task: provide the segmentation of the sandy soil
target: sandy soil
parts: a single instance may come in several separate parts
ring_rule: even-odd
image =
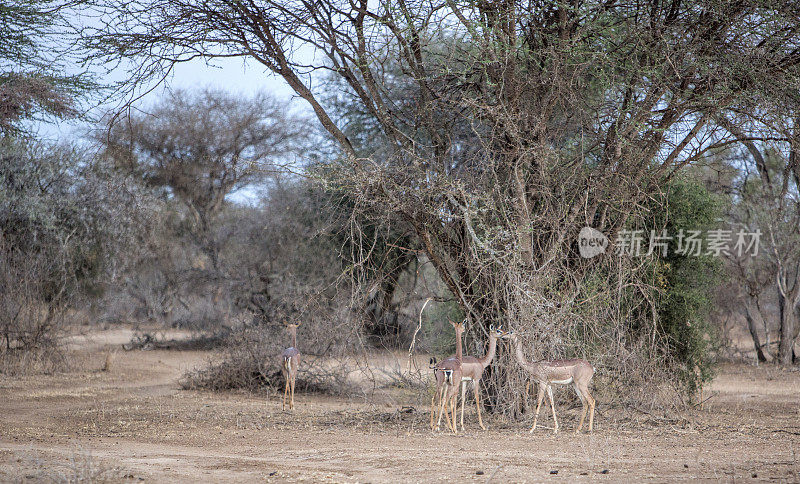
[[[556,435],[544,429],[528,434],[526,422],[508,422],[488,417],[489,432],[479,431],[470,412],[467,432],[462,435],[434,434],[427,429],[427,408],[420,402],[410,407],[396,398],[339,398],[298,394],[295,412],[282,412],[278,395],[233,393],[218,394],[180,390],[178,380],[186,370],[204,363],[211,353],[196,351],[114,351],[131,337],[128,330],[112,330],[73,340],[76,361],[87,370],[24,379],[0,376],[0,481],[27,481],[89,472],[126,481],[181,482],[211,481],[372,482],[460,481],[494,482],[680,480],[797,482],[800,477],[800,372],[781,370],[770,366],[726,365],[711,387],[712,396],[705,409],[675,422],[653,418],[627,418],[599,403],[594,435],[571,434],[579,408],[558,408],[564,432]],[[101,371],[108,351],[114,350],[110,371]]]

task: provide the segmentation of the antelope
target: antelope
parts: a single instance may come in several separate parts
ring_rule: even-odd
[[[456,415],[458,391],[462,381],[462,345],[461,338],[464,331],[464,327],[463,323],[457,323],[450,321],[454,328],[456,335],[456,355],[452,358],[448,358],[433,366],[437,387],[431,403],[431,428],[433,431],[434,425],[433,425],[435,406],[437,396],[439,399],[439,413],[435,429],[439,431],[443,412],[452,411],[452,422],[450,416],[446,414],[447,422],[453,432],[457,434]],[[448,402],[451,403],[448,410]]]
[[[299,324],[295,324],[285,323],[291,337],[292,346],[284,350],[281,355],[281,372],[285,380],[285,387],[282,408],[285,412],[287,396],[290,395],[289,407],[291,411],[294,407],[294,394],[297,372],[299,367],[301,354],[297,348],[296,330]]]
[[[533,432],[536,428],[541,405],[546,390],[553,413],[554,425],[554,433],[557,433],[559,428],[554,405],[552,389],[553,384],[563,385],[572,384],[582,404],[582,413],[580,422],[574,433],[579,433],[583,425],[586,415],[588,402],[589,416],[589,432],[592,432],[595,406],[595,400],[589,391],[589,385],[594,374],[594,369],[591,364],[582,359],[558,360],[543,360],[532,362],[528,362],[523,354],[520,341],[516,334],[511,331],[501,336],[505,339],[510,339],[515,346],[515,353],[516,359],[522,368],[531,374],[533,381],[537,384],[538,390],[537,404],[533,426],[529,432]]]
[[[464,422],[464,412],[467,383],[472,382],[477,413],[479,424],[482,430],[486,430],[481,417],[480,391],[479,386],[485,368],[489,366],[494,358],[496,353],[497,339],[504,336],[505,332],[500,328],[495,328],[492,324],[489,329],[489,347],[487,352],[480,358],[465,355],[462,359],[461,411],[460,422],[462,431],[465,431]]]

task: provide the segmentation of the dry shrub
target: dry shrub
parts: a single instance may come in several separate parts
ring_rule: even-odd
[[[604,408],[614,407],[660,413],[669,413],[689,405],[693,395],[687,391],[686,375],[695,370],[686,366],[690,364],[675,357],[658,319],[647,319],[656,309],[641,294],[657,294],[648,278],[632,271],[598,270],[590,273],[584,280],[559,292],[549,288],[546,280],[537,285],[529,280],[508,278],[507,290],[500,293],[512,303],[507,317],[500,321],[504,328],[518,334],[526,360],[581,358],[588,360],[596,369],[591,387],[595,397]],[[535,408],[535,389],[531,389],[532,396],[524,392],[531,375],[516,362],[514,345],[501,340],[498,344],[497,356],[485,380],[494,409],[508,416],[518,416]],[[563,403],[581,405],[570,388],[557,392]],[[471,324],[467,340],[483,338],[482,324]],[[607,267],[615,269],[612,260]],[[564,301],[554,305],[551,300]]]
[[[137,243],[134,234],[139,226],[137,209],[149,198],[135,189],[129,180],[121,178],[102,164],[96,163],[84,149],[66,145],[55,145],[11,138],[0,138],[0,342],[0,369],[4,372],[50,372],[64,369],[66,360],[60,350],[60,343],[68,326],[80,319],[80,309],[86,307],[89,300],[102,292],[105,282],[122,267],[118,257]]]
[[[362,339],[360,332],[356,330],[344,304],[337,304],[332,300],[327,300],[322,307],[315,303],[313,311],[308,305],[301,315],[287,316],[277,321],[296,321],[302,323],[297,332],[297,345],[302,354],[296,385],[296,391],[341,395],[351,393],[356,388],[347,380],[351,369],[348,356]],[[220,354],[205,367],[188,372],[181,381],[184,389],[202,389],[216,391],[239,389],[254,391],[267,387],[282,389],[284,384],[280,369],[281,362],[280,355],[283,350],[291,345],[288,334],[283,325],[277,322],[270,324],[241,325],[231,330],[224,343]]]
[[[211,362],[205,367],[191,371],[184,376],[182,383],[183,389],[203,389],[215,391],[238,389],[256,391],[265,387],[282,388],[284,384],[280,366],[280,354],[288,344],[283,343],[287,338],[281,336],[281,328],[273,326],[241,327],[233,332],[227,340],[219,359]],[[346,394],[352,389],[347,380],[348,371],[344,365],[329,363],[328,358],[320,358],[303,351],[301,364],[296,383],[296,391],[332,394]]]
[[[4,251],[0,239],[0,252],[5,256],[0,259],[0,333],[3,342],[0,348],[0,372],[7,374],[32,373],[52,373],[66,368],[67,360],[59,345],[68,323],[68,298],[62,282],[48,277],[53,271],[54,263],[45,256],[24,254],[18,251]]]

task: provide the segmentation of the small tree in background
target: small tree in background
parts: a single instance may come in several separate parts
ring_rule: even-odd
[[[116,166],[140,178],[148,185],[162,189],[185,205],[192,222],[190,229],[198,246],[208,258],[214,271],[220,272],[219,243],[212,232],[213,222],[224,206],[227,195],[263,180],[283,164],[295,162],[288,157],[297,146],[303,130],[303,122],[287,113],[282,103],[264,94],[245,99],[217,90],[206,90],[200,92],[174,91],[160,100],[146,113],[132,116],[114,126],[111,133],[105,138],[106,152]]]
[[[147,220],[137,209],[147,205],[149,197],[128,179],[117,177],[115,173],[96,163],[83,151],[72,147],[43,145],[5,138],[0,143],[0,277],[0,335],[3,341],[3,363],[25,360],[34,367],[51,370],[61,363],[58,342],[66,328],[68,311],[85,307],[87,301],[101,295],[107,284],[122,272],[126,254],[134,245]],[[5,369],[11,370],[17,366],[11,365]],[[32,367],[26,363],[21,369]]]
[[[746,308],[752,333],[756,315],[764,317],[759,304],[759,297],[766,287],[776,291],[778,307],[779,344],[776,362],[789,365],[797,360],[794,345],[800,331],[800,317],[798,313],[800,302],[800,221],[800,163],[798,159],[795,140],[787,156],[785,152],[767,144],[759,146],[752,143],[734,159],[740,174],[731,187],[736,195],[735,203],[730,215],[738,225],[752,232],[760,231],[761,237],[758,261],[745,261],[732,256],[732,260],[739,269],[738,274],[756,305]],[[764,352],[769,353],[769,348],[761,351],[760,359],[766,360]],[[756,334],[754,344],[759,347]]]
[[[129,284],[140,301],[155,302],[155,319],[162,322],[167,320],[176,300],[181,303],[180,290],[211,291],[206,315],[219,312],[225,318],[228,310],[215,311],[225,306],[223,288],[242,275],[229,273],[238,262],[233,260],[227,265],[220,255],[232,234],[221,221],[221,215],[226,209],[228,196],[237,191],[260,184],[286,164],[297,162],[292,157],[305,133],[303,121],[287,112],[283,103],[265,94],[244,99],[216,89],[195,92],[177,91],[167,94],[146,112],[131,116],[114,125],[110,132],[98,135],[107,156],[117,168],[135,177],[185,208],[186,217],[168,218],[162,238],[174,233],[173,242],[153,246],[167,264],[150,264],[153,274],[136,284]],[[200,254],[194,255],[184,250],[185,262],[175,264],[174,243],[186,234]]]

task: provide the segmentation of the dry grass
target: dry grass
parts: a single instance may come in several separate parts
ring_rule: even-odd
[[[47,374],[69,370],[71,366],[70,360],[66,352],[57,344],[52,344],[39,348],[27,349],[23,350],[19,349],[15,349],[0,351],[0,374],[13,375],[24,375]]]
[[[126,478],[118,468],[109,466],[95,458],[89,452],[79,451],[70,456],[66,461],[52,461],[40,458],[34,459],[35,472],[26,476],[26,480],[37,482],[59,484],[87,483],[96,484],[118,482]]]

